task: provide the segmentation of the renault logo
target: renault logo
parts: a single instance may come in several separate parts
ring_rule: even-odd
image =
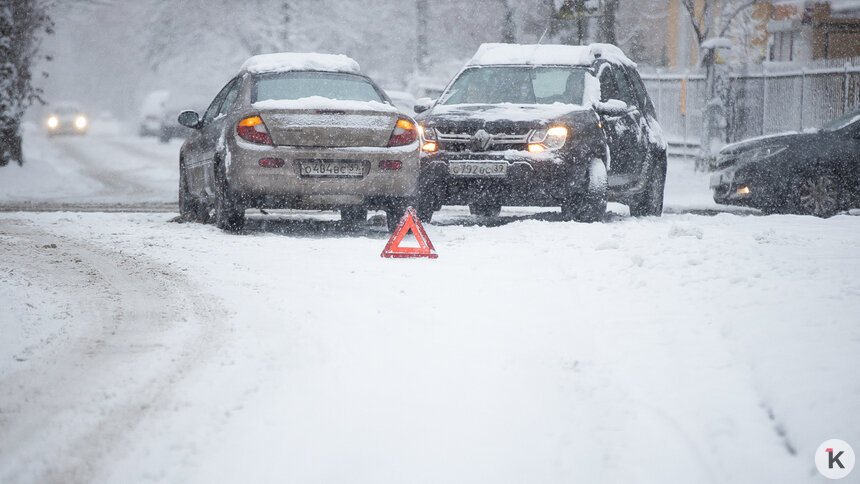
[[[483,151],[487,149],[490,144],[492,140],[492,136],[488,132],[483,129],[480,129],[473,135],[472,140],[473,148],[477,151]]]

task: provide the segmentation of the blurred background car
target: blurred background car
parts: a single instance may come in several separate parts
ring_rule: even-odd
[[[836,119],[817,130],[754,138],[726,146],[721,150],[716,163],[717,172],[712,175],[710,182],[714,200],[721,204],[749,206],[770,213],[793,213],[828,217],[836,214],[839,210],[860,207],[860,113],[859,109]]]
[[[83,135],[87,132],[89,121],[81,106],[79,104],[71,102],[64,102],[57,104],[50,109],[45,120],[45,128],[50,136],[64,134],[72,134]]]
[[[185,139],[194,130],[180,124],[178,120],[179,114],[184,111],[204,112],[209,102],[201,101],[193,101],[181,103],[175,102],[172,97],[168,102],[161,119],[159,134],[159,141],[163,143],[167,143],[174,138],[180,138]]]
[[[141,136],[161,136],[162,121],[166,111],[168,99],[170,98],[170,91],[166,90],[156,90],[147,94],[141,104],[138,133]]]
[[[413,113],[413,108],[415,104],[416,98],[408,92],[396,90],[385,90],[392,102],[395,106],[403,112],[409,114]]]

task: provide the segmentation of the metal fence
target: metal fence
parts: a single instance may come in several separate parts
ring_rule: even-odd
[[[733,142],[760,135],[818,127],[847,112],[860,108],[860,58],[815,61],[804,65],[771,63],[746,67],[730,74],[730,100],[726,114],[728,123],[725,142]],[[694,153],[700,144],[702,126],[702,116],[708,100],[705,90],[705,76],[700,73],[671,73],[658,71],[641,74],[656,106],[658,118],[673,150],[677,153]]]

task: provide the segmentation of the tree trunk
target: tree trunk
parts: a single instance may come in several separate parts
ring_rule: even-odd
[[[604,12],[600,19],[601,40],[606,43],[613,44],[617,44],[616,29],[616,14],[618,6],[618,0],[606,0],[604,3]]]
[[[19,166],[23,164],[22,147],[22,141],[19,130],[17,125],[8,125],[0,128],[0,166],[4,166],[12,162],[16,162]]]

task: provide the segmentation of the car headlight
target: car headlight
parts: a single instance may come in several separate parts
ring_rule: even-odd
[[[429,152],[435,152],[437,149],[437,135],[434,128],[430,127],[424,127],[420,125],[418,127],[419,133],[421,137],[421,141],[422,151]]]
[[[784,151],[787,149],[787,145],[774,145],[771,146],[754,149],[742,154],[740,157],[746,161],[756,161],[765,159],[771,157]]]
[[[84,129],[87,125],[87,119],[83,116],[77,116],[75,120],[75,124],[76,128],[80,129]]]
[[[57,117],[55,116],[50,116],[47,120],[47,125],[50,129],[54,129],[58,126],[59,122]]]
[[[549,149],[551,150],[561,148],[564,144],[568,135],[568,129],[563,126],[556,126],[545,129],[535,130],[528,139],[528,150],[531,152],[541,152]]]

